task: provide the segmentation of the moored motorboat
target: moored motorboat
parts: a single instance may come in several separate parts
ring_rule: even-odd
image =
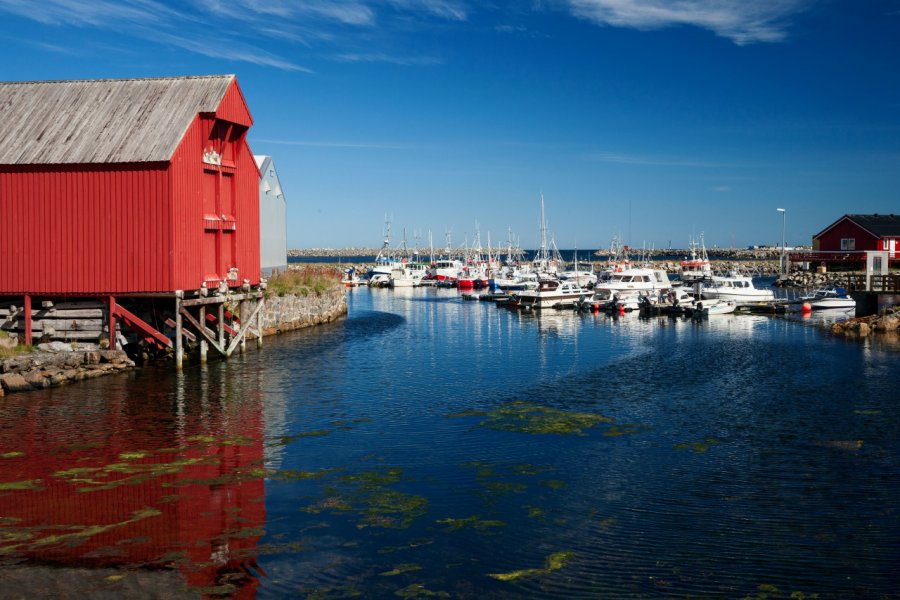
[[[808,304],[811,310],[838,309],[854,309],[856,306],[856,302],[848,293],[846,289],[842,287],[830,286],[831,287],[820,288],[809,295],[800,297],[796,302],[792,303],[792,308],[796,309],[797,304],[802,309],[803,304]]]
[[[539,282],[538,288],[533,290],[527,290],[516,293],[511,304],[520,308],[531,309],[562,308],[574,306],[585,291],[574,282],[564,282],[554,279],[544,279]]]
[[[731,273],[726,276],[713,276],[710,281],[706,282],[702,285],[701,295],[703,300],[714,299],[735,301],[739,304],[743,302],[751,302],[770,301],[774,300],[774,292],[769,289],[756,288],[751,277]]]

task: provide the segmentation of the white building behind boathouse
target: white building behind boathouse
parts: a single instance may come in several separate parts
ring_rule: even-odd
[[[260,249],[261,271],[264,276],[269,276],[275,271],[285,271],[287,266],[286,227],[286,202],[281,184],[273,160],[271,156],[258,155],[254,157],[260,172]]]

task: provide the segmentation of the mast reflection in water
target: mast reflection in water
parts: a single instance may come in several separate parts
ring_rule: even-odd
[[[351,290],[347,320],[268,339],[265,348],[177,376],[165,367],[0,399],[0,595],[79,597],[87,595],[352,598],[811,598],[896,598],[896,562],[900,552],[900,413],[897,409],[900,354],[883,343],[842,339],[798,319],[725,315],[702,321],[562,312],[533,315],[501,310],[486,302],[463,302],[453,289]]]

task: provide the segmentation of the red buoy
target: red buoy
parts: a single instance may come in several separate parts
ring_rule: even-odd
[[[801,310],[803,315],[807,315],[811,314],[812,310],[812,308],[809,302],[804,302],[802,305]]]

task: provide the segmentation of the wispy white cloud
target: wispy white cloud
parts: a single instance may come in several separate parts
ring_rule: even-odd
[[[464,21],[468,18],[469,10],[464,2],[453,0],[388,0],[391,5],[403,11],[413,11],[427,13],[447,20]]]
[[[179,13],[167,5],[151,0],[132,0],[126,3],[114,0],[45,0],[38,2],[27,0],[0,0],[0,10],[47,24],[102,27],[112,23],[117,25],[128,24],[149,24],[157,20],[178,17]]]
[[[790,17],[808,8],[812,0],[567,0],[573,14],[580,18],[604,25],[635,28],[645,30],[681,25],[694,26],[707,29],[740,45],[761,42],[777,42],[786,38]]]
[[[153,0],[0,0],[0,14],[12,14],[54,27],[93,29],[113,32],[223,60],[238,61],[285,70],[312,73],[311,69],[297,62],[297,47],[310,50],[303,55],[345,62],[381,62],[402,65],[428,66],[441,63],[441,59],[404,52],[402,43],[397,43],[397,25],[402,23],[402,36],[418,31],[435,21],[461,22],[468,18],[468,9],[464,0],[276,0],[188,0],[175,4]]]
[[[719,186],[712,188],[712,191],[719,193],[727,193],[731,191],[733,189],[729,186]]]
[[[363,53],[359,54],[351,53],[336,54],[334,59],[340,62],[355,63],[383,63],[394,64],[404,66],[426,66],[442,64],[441,60],[437,58],[424,56],[400,56],[383,53]]]

